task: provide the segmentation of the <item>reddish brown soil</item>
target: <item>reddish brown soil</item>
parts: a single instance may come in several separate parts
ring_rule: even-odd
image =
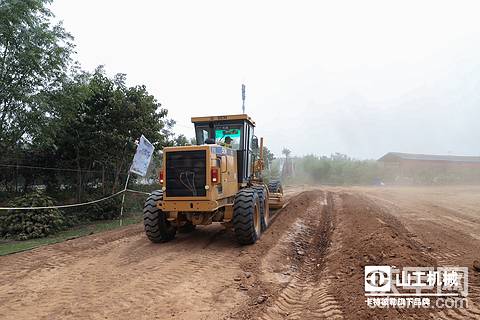
[[[426,310],[418,309],[402,309],[398,308],[380,309],[374,309],[368,308],[365,302],[364,279],[364,267],[368,265],[384,265],[401,267],[422,266],[437,266],[436,260],[428,255],[425,247],[409,237],[409,233],[401,223],[391,215],[384,212],[373,203],[353,194],[339,193],[335,199],[334,204],[334,210],[337,215],[337,228],[335,236],[332,240],[336,242],[334,249],[328,257],[327,262],[331,270],[335,270],[336,286],[332,290],[346,318],[355,319],[396,319],[409,318],[413,315],[427,317]]]
[[[364,265],[424,266],[449,265],[471,266],[480,249],[480,188],[449,189],[373,188],[323,188],[307,191],[303,188],[290,189],[288,205],[278,213],[274,222],[255,245],[243,247],[236,244],[234,234],[217,225],[200,228],[191,234],[181,234],[172,242],[152,245],[146,238],[140,224],[0,258],[0,319],[313,319],[396,319],[479,318],[480,276],[470,268],[469,308],[459,310],[371,309],[365,304]]]

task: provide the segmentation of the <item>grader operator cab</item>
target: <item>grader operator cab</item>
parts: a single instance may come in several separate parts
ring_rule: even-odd
[[[268,186],[264,184],[261,173],[263,169],[263,138],[259,141],[254,135],[255,122],[245,114],[235,115],[191,118],[195,128],[197,146],[168,147],[163,150],[163,166],[158,176],[163,189],[153,192],[145,202],[144,211],[144,226],[147,237],[153,242],[162,242],[172,240],[177,232],[190,232],[198,225],[207,225],[217,221],[228,227],[232,227],[240,244],[254,244],[270,223],[270,209],[283,207],[283,190],[279,181],[270,181]]]

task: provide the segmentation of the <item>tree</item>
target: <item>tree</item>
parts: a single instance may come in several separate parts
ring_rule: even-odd
[[[102,174],[102,185],[108,182],[113,192],[117,190],[121,181],[125,177],[136,148],[135,142],[143,133],[154,146],[157,151],[168,145],[173,145],[171,128],[174,122],[166,119],[167,110],[162,108],[153,96],[149,94],[144,86],[126,87],[124,74],[118,74],[112,79],[107,77],[102,67],[98,67],[93,74],[84,73],[78,74],[72,79],[66,81],[62,87],[46,96],[44,100],[45,105],[44,122],[48,124],[45,128],[42,140],[51,142],[56,158],[61,160],[64,167],[74,167],[78,170],[76,179],[77,191],[77,198],[81,199],[89,172],[99,169],[106,173]]]
[[[184,146],[191,145],[190,141],[186,137],[185,135],[181,134],[174,139],[174,145],[177,146]]]
[[[291,150],[290,150],[287,148],[283,148],[282,153],[283,154],[285,155],[285,161],[282,170],[282,177],[287,178],[293,175],[293,163],[290,158],[289,160],[289,155],[291,154]]]
[[[30,137],[28,129],[39,123],[35,120],[38,115],[36,97],[41,92],[56,87],[59,79],[63,78],[71,60],[70,56],[73,50],[72,38],[63,28],[61,24],[52,24],[53,14],[46,7],[52,0],[2,0],[0,4],[0,146],[4,155],[9,148],[28,142]]]
[[[263,148],[263,158],[266,165],[264,166],[267,168],[269,168],[270,167],[272,163],[275,158],[275,156],[265,145]]]
[[[278,179],[279,177],[279,170],[278,166],[273,165],[273,161],[275,160],[275,155],[265,146],[264,145],[263,149],[264,169],[263,173],[262,174],[263,176],[266,181],[270,181],[272,179]]]

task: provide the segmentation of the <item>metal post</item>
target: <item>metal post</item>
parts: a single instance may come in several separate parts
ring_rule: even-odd
[[[120,218],[120,226],[124,225],[123,224],[123,215],[124,207],[125,195],[128,185],[128,184],[130,177],[130,172],[129,170],[127,177],[127,178],[123,192],[122,199],[121,207]]]
[[[242,111],[244,115],[245,113],[245,86],[246,85],[242,84]]]

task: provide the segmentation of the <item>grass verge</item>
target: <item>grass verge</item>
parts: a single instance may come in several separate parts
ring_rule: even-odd
[[[100,221],[75,227],[75,228],[60,232],[54,235],[48,237],[28,240],[23,241],[3,240],[0,239],[0,256],[28,250],[45,245],[52,244],[72,239],[92,234],[115,229],[120,227],[119,220],[110,220],[106,221]],[[129,225],[141,222],[141,218],[137,216],[123,218],[123,226]]]

